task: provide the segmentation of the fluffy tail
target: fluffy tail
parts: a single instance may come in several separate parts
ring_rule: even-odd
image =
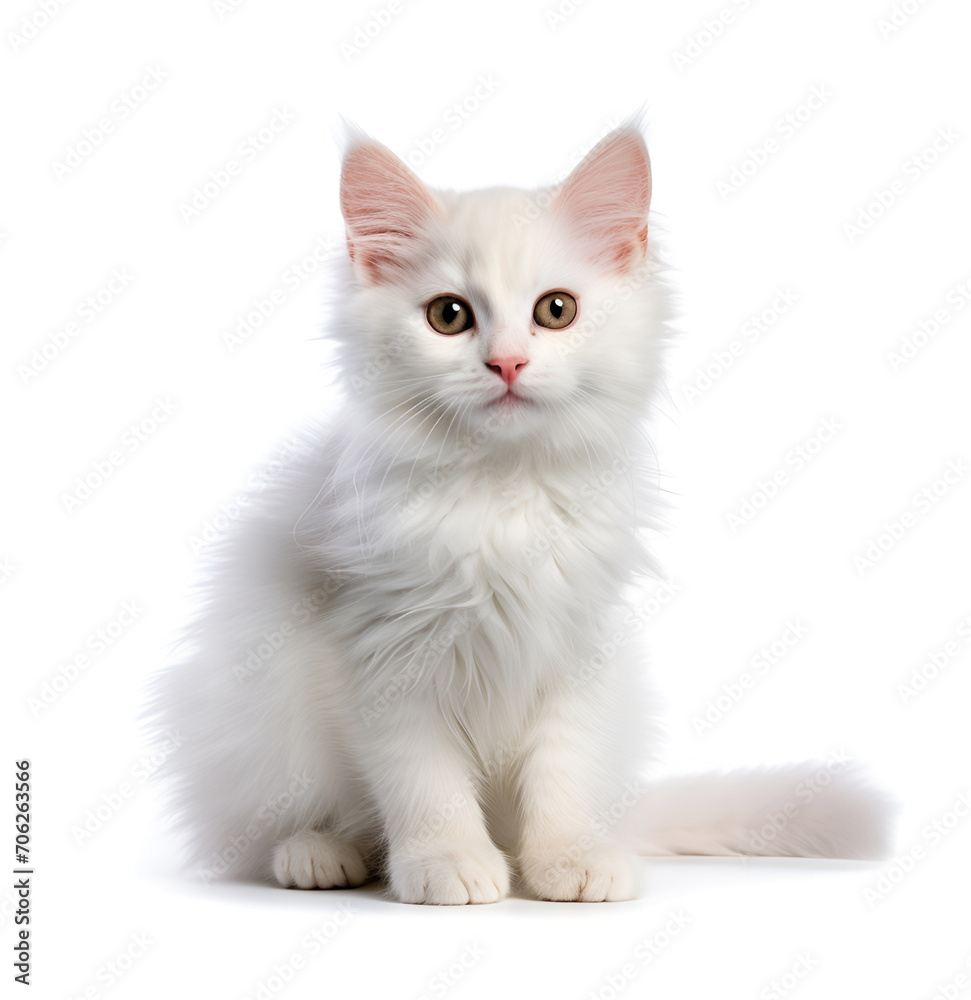
[[[668,855],[751,856],[875,859],[890,856],[895,806],[885,794],[869,784],[861,768],[842,759],[715,774],[674,778],[645,788],[629,827],[636,852],[648,856]]]

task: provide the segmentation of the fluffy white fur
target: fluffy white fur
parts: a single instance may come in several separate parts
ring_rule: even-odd
[[[429,190],[383,146],[355,133],[344,156],[341,199],[348,231],[348,267],[334,325],[345,394],[336,426],[307,429],[303,454],[254,502],[215,560],[206,604],[183,659],[156,680],[152,711],[157,724],[184,739],[167,770],[202,875],[273,876],[284,886],[353,886],[382,873],[399,901],[447,904],[496,901],[507,892],[513,870],[529,893],[550,900],[615,900],[635,893],[629,851],[860,856],[883,851],[883,803],[862,793],[852,770],[785,824],[766,852],[752,847],[752,836],[795,792],[801,770],[737,776],[653,791],[637,784],[653,732],[640,679],[643,659],[626,620],[630,588],[650,567],[640,537],[655,507],[642,420],[655,394],[669,305],[648,227],[650,165],[640,131],[628,124],[604,139],[557,190],[493,189],[460,194]],[[459,295],[473,307],[477,325],[465,333],[443,337],[425,322],[425,304],[444,293]],[[580,303],[573,327],[551,331],[532,322],[534,302],[549,290],[568,290]],[[528,360],[511,390],[489,363],[509,356]]]

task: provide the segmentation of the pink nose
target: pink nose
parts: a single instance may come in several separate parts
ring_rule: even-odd
[[[510,386],[519,375],[521,371],[528,363],[528,359],[521,357],[508,357],[506,358],[495,358],[491,359],[486,363],[488,368],[492,370],[504,380]]]

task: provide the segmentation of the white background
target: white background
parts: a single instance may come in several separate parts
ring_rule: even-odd
[[[551,19],[547,2],[319,4],[304,0],[148,4],[86,0],[63,6],[17,1],[4,5],[0,61],[3,501],[0,603],[5,629],[4,761],[30,757],[34,776],[33,994],[45,997],[455,996],[658,997],[929,997],[968,968],[969,823],[953,809],[970,785],[968,649],[957,629],[970,613],[971,474],[939,487],[933,504],[915,499],[947,470],[971,464],[970,317],[971,129],[970,10],[958,0],[907,1],[871,0],[806,4],[590,0]],[[192,543],[282,440],[298,413],[332,406],[321,329],[327,269],[301,264],[321,239],[340,244],[335,133],[344,114],[412,162],[425,181],[446,187],[557,181],[596,138],[645,103],[655,179],[655,222],[680,292],[682,336],[669,357],[670,395],[654,425],[672,523],[657,548],[678,595],[652,622],[653,676],[666,697],[670,767],[695,770],[852,753],[901,801],[896,854],[924,853],[878,902],[871,892],[891,864],[690,860],[643,862],[644,896],[631,904],[580,906],[512,899],[492,907],[435,909],[394,905],[378,889],[310,894],[237,884],[205,887],[181,874],[161,823],[135,721],[144,682],[191,606],[190,584],[200,564]],[[692,721],[797,619],[809,632],[703,735]],[[947,642],[955,655],[921,693],[905,698],[898,687]],[[242,170],[190,219],[180,208],[233,158]],[[728,519],[779,470],[789,475],[777,494],[739,527]],[[232,351],[224,336],[277,289],[273,313]],[[795,300],[755,342],[742,329],[783,293]],[[685,926],[648,964],[636,949],[680,913]],[[856,558],[905,513],[909,524],[869,567]],[[353,912],[317,955],[301,944],[316,927],[332,933],[339,904]],[[112,474],[80,504],[64,500],[105,461]],[[118,270],[126,283],[96,315],[84,305]],[[293,117],[256,156],[239,152],[249,135]],[[13,894],[0,888],[4,956],[11,956]],[[807,953],[813,971],[772,988]],[[711,365],[712,385],[691,399],[685,390]],[[889,356],[917,335],[921,346],[901,365]],[[272,976],[296,954],[303,964],[285,982]],[[825,419],[839,428],[830,442],[814,437]],[[135,89],[150,72],[163,79],[152,92]],[[108,118],[98,145],[83,141]],[[968,978],[947,995],[971,996]],[[745,349],[722,365],[733,339]],[[729,11],[716,35],[705,24]],[[99,628],[113,640],[97,653]]]

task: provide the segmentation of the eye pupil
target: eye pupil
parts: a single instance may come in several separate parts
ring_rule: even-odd
[[[554,298],[550,304],[550,311],[552,316],[557,319],[561,318],[563,311],[564,304],[562,298]]]

